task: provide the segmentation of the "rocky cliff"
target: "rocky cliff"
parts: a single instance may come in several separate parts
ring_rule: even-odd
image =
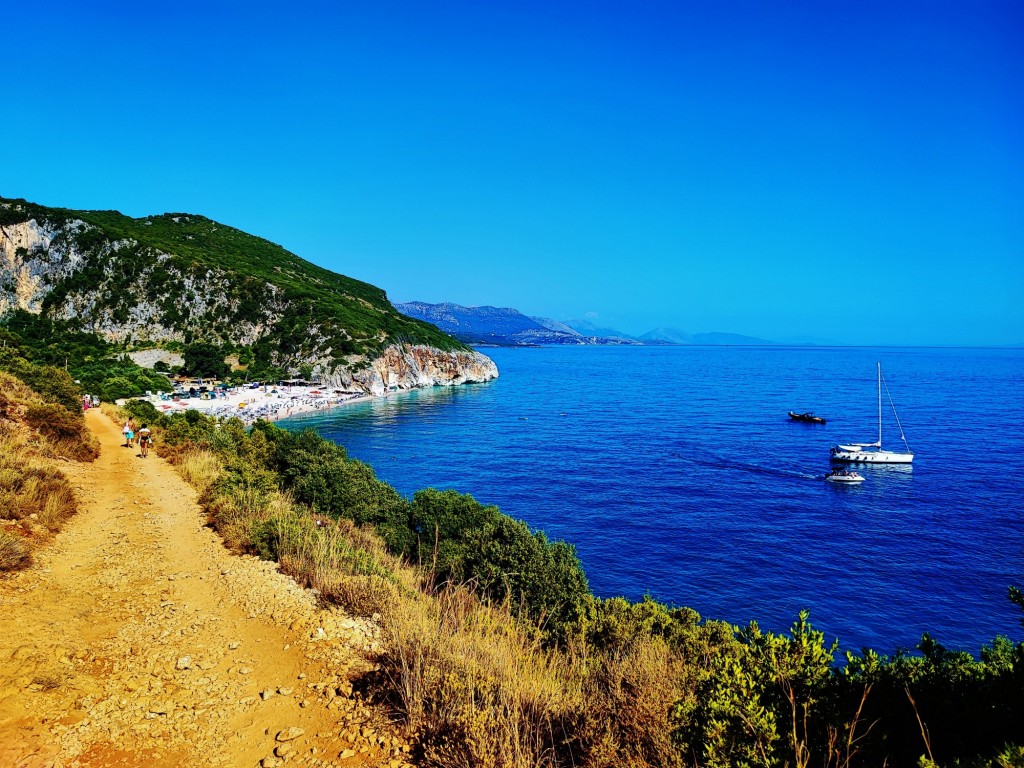
[[[229,353],[247,352],[266,365],[294,369],[308,364],[329,380],[369,391],[488,380],[498,375],[494,363],[429,324],[397,313],[381,289],[318,267],[272,243],[197,215],[171,214],[134,219],[110,211],[71,211],[0,198],[0,317],[18,309],[66,322],[76,330],[92,332],[124,348],[141,348],[206,341],[222,344]]]
[[[381,354],[373,359],[369,366],[356,370],[339,369],[327,375],[327,384],[350,389],[356,388],[378,395],[390,389],[408,389],[436,385],[454,385],[485,382],[498,377],[498,371],[494,362],[487,357],[475,351],[444,351],[421,345],[397,345],[388,348]]]

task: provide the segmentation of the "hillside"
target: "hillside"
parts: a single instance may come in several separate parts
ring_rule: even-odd
[[[46,207],[19,200],[0,198],[0,317],[18,308],[66,323],[67,330],[91,332],[122,347],[172,346],[198,341],[220,344],[227,353],[245,351],[256,361],[288,369],[303,364],[318,366],[324,374],[363,368],[395,345],[413,345],[455,354],[473,355],[464,345],[433,326],[397,313],[381,288],[323,269],[268,241],[198,215],[180,213],[132,219],[115,211],[82,211]]]

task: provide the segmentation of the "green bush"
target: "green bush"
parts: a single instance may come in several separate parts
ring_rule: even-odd
[[[569,625],[577,623],[589,590],[582,568],[572,546],[561,542],[549,543],[543,533],[530,531],[527,525],[500,513],[497,507],[481,505],[470,496],[449,490],[428,489],[414,494],[410,510],[411,545],[402,554],[430,569],[441,582],[475,582],[481,595],[496,601],[508,599],[532,620],[544,622],[554,636],[560,636]]]
[[[19,379],[47,400],[57,403],[70,411],[82,410],[82,391],[66,371],[51,365],[36,364],[26,359],[16,348],[2,348],[0,352],[0,370],[8,372]]]
[[[140,423],[146,423],[149,427],[160,426],[164,426],[167,421],[167,417],[160,411],[156,407],[153,403],[147,400],[134,399],[128,401],[122,406],[122,410],[129,416]]]
[[[144,390],[141,384],[136,380],[123,376],[114,376],[103,380],[96,388],[103,400],[108,401],[114,401],[119,399],[136,397],[143,394]]]
[[[185,346],[183,353],[184,359],[182,369],[188,375],[201,377],[224,378],[228,374],[230,367],[225,361],[225,352],[221,346],[206,342],[196,342]]]
[[[302,538],[302,527],[300,521],[294,517],[272,517],[253,526],[250,536],[254,549],[263,559],[276,561],[290,549],[294,548],[296,542]]]

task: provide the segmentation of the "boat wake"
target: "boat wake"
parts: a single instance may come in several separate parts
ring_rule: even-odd
[[[672,451],[673,456],[683,461],[716,470],[741,471],[755,474],[785,477],[804,480],[820,480],[824,477],[824,473],[814,474],[774,464],[770,465],[711,458],[697,458]]]

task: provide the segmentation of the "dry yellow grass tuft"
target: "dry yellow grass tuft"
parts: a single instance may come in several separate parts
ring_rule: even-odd
[[[174,463],[182,476],[201,493],[206,491],[222,475],[222,464],[219,458],[211,451],[200,449],[192,449],[177,457]]]
[[[0,571],[8,571],[22,568],[30,562],[29,547],[23,538],[4,529],[0,529]]]

